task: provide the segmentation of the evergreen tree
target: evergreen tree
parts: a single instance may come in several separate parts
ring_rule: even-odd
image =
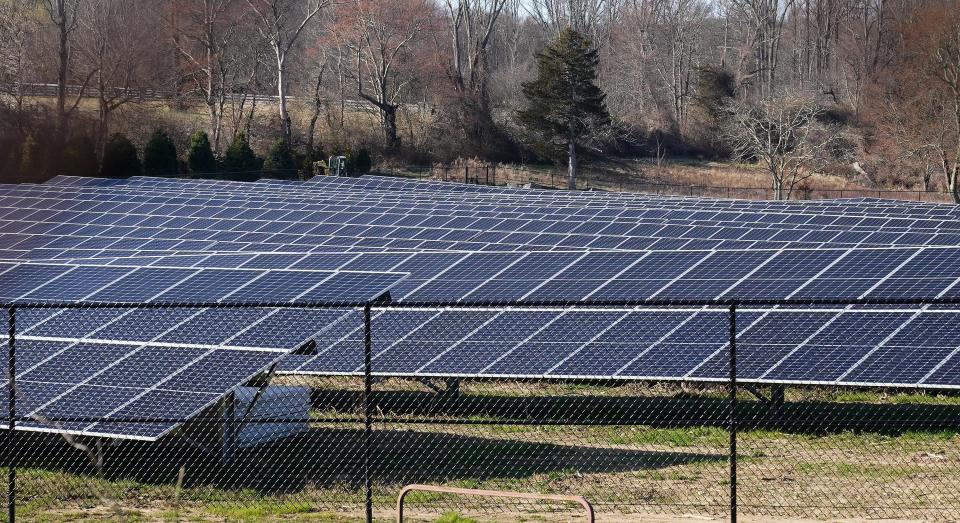
[[[355,173],[360,174],[369,173],[372,167],[372,160],[368,149],[361,147],[356,153],[355,157],[353,159],[353,168]]]
[[[528,102],[527,107],[517,113],[517,121],[534,136],[534,144],[559,160],[565,149],[569,168],[568,188],[576,188],[577,149],[589,136],[611,122],[605,104],[605,95],[596,84],[599,61],[598,53],[586,36],[571,29],[565,29],[543,52],[537,55],[537,78],[522,85],[522,91]]]
[[[196,173],[211,173],[217,171],[217,163],[207,133],[203,131],[198,131],[192,135],[188,152],[188,165],[191,172]]]
[[[264,169],[271,171],[287,171],[276,174],[285,177],[294,177],[295,173],[291,172],[296,170],[296,162],[292,151],[287,142],[282,139],[278,139],[273,144],[269,150],[264,163]]]
[[[163,129],[157,129],[152,134],[144,148],[143,157],[143,166],[145,174],[149,176],[173,176],[177,174],[179,170],[176,147],[169,135]]]
[[[234,138],[224,155],[223,164],[224,171],[234,173],[255,171],[260,169],[260,162],[251,148],[245,134],[239,132]]]
[[[71,137],[66,144],[63,157],[65,168],[63,174],[86,177],[94,177],[98,176],[99,170],[99,165],[96,153],[96,144],[90,137],[83,135]]]
[[[138,157],[136,148],[127,137],[119,133],[115,133],[108,140],[105,148],[101,166],[101,176],[111,178],[125,178],[141,174],[141,163]]]

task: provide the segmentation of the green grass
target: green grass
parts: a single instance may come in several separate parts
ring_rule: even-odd
[[[276,502],[272,501],[245,501],[233,503],[215,503],[208,506],[207,510],[212,514],[224,517],[232,521],[260,521],[268,517],[274,517],[308,513],[313,511],[312,504],[301,501]]]
[[[438,523],[478,523],[476,519],[468,518],[464,517],[455,512],[448,512],[435,521]]]

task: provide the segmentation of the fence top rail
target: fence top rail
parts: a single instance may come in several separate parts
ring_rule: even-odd
[[[630,307],[713,307],[778,306],[855,305],[898,305],[911,306],[934,305],[960,305],[960,297],[941,298],[829,298],[793,299],[654,299],[632,300],[521,300],[517,301],[503,300],[419,301],[415,300],[393,301],[386,301],[370,304],[375,308],[498,308],[507,307],[530,308],[567,307],[605,307],[609,308]]]
[[[221,308],[228,309],[239,308],[281,308],[298,309],[317,308],[340,309],[350,309],[368,307],[378,303],[377,299],[366,301],[306,301],[284,302],[259,301],[195,302],[160,301],[140,302],[95,302],[87,301],[65,302],[16,302],[7,302],[3,304],[3,308],[12,309],[152,309],[175,308]]]
[[[42,302],[3,302],[2,307],[9,309],[117,309],[208,308],[274,308],[305,309],[309,308],[352,309],[369,307],[380,309],[426,308],[528,308],[589,307],[603,308],[650,307],[698,307],[801,306],[888,306],[960,305],[960,296],[936,298],[822,298],[798,299],[713,299],[589,300],[431,300],[392,301],[386,298],[362,301],[289,301],[283,302],[261,301],[190,302],[168,301],[133,302],[93,302],[89,301],[57,302],[52,301]]]

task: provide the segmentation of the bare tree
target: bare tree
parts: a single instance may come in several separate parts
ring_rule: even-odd
[[[766,97],[773,95],[776,85],[776,73],[780,58],[781,46],[784,24],[793,7],[795,0],[732,0],[732,6],[740,12],[744,19],[748,20],[752,27],[752,46],[754,50],[755,69],[748,76],[757,79],[758,90],[761,96]]]
[[[0,83],[4,92],[13,98],[18,118],[18,125],[22,130],[24,105],[26,96],[25,86],[33,72],[31,54],[28,48],[32,39],[36,36],[39,28],[34,19],[30,14],[30,0],[10,0],[4,3],[0,3]]]
[[[79,91],[71,106],[67,108],[68,86],[70,78],[72,35],[78,29],[79,20],[78,13],[85,0],[41,0],[41,5],[47,16],[55,27],[57,38],[57,111],[58,133],[60,141],[65,139],[69,117],[79,104],[85,89],[93,75],[84,78]]]
[[[306,136],[306,153],[311,160],[319,160],[322,158],[314,158],[314,147],[317,124],[321,114],[328,106],[328,101],[323,92],[325,76],[328,70],[331,59],[330,53],[328,49],[320,48],[314,64],[312,99],[312,109],[307,131]]]
[[[287,103],[288,83],[287,72],[288,60],[300,36],[306,27],[329,2],[328,0],[245,0],[258,20],[258,30],[263,39],[268,42],[274,54],[276,69],[276,79],[281,132],[284,140],[288,143],[292,143],[292,123],[288,113]]]
[[[351,0],[340,12],[350,23],[341,34],[344,45],[356,55],[356,78],[358,96],[373,105],[379,113],[386,147],[397,147],[400,143],[397,127],[397,110],[412,77],[402,66],[409,57],[410,48],[427,23],[431,22],[430,7],[425,0],[398,0],[390,4],[385,4],[375,0]]]
[[[486,103],[486,89],[489,49],[496,24],[508,0],[446,0],[453,55],[453,74],[456,87],[460,90],[468,90],[478,93],[482,103]]]
[[[628,3],[624,0],[530,0],[527,6],[529,14],[544,26],[550,28],[552,32],[559,34],[564,28],[570,28],[584,34],[590,35],[596,45],[602,48],[607,42],[611,27],[620,14],[623,7]]]
[[[442,120],[448,129],[456,129],[463,137],[444,149],[464,153],[468,150],[484,156],[497,148],[497,127],[493,119],[488,86],[491,73],[491,48],[497,35],[497,27],[509,0],[445,0],[445,16],[451,51],[448,64],[444,64],[452,80],[452,91]]]
[[[154,20],[150,20],[151,11],[145,8],[144,0],[88,0],[84,3],[76,44],[79,57],[75,66],[91,79],[98,104],[97,144],[101,154],[110,129],[112,115],[124,105],[142,98],[146,90],[157,84],[162,75],[170,69],[163,64],[158,48],[143,38],[138,28],[146,29],[154,26]]]
[[[688,105],[691,97],[695,70],[699,64],[700,43],[708,12],[708,6],[701,0],[661,0],[656,7],[656,28],[662,28],[659,32],[663,34],[663,40],[660,44],[664,50],[657,62],[657,72],[662,82],[670,87],[672,118],[679,128],[683,128],[686,120]]]
[[[228,88],[226,84],[232,72],[231,68],[236,64],[236,60],[231,60],[229,55],[238,45],[236,28],[242,21],[236,11],[237,0],[198,0],[177,6],[172,15],[171,25],[174,31],[174,46],[189,65],[184,78],[203,99],[208,115],[208,131],[215,152],[219,150],[221,141],[223,114]]]
[[[949,119],[941,127],[939,138],[934,143],[940,162],[947,189],[956,203],[960,203],[960,187],[957,180],[960,175],[960,14],[955,11],[945,13],[949,20],[943,29],[930,35],[934,40],[932,57],[936,69],[936,78],[947,88],[944,103]]]
[[[825,111],[823,107],[811,99],[785,96],[776,96],[753,103],[735,102],[730,106],[726,134],[727,141],[738,158],[744,160],[755,160],[765,167],[771,178],[774,195],[777,200],[789,199],[797,184],[809,178],[822,169],[830,160],[839,136],[839,130],[833,125],[825,124],[820,121]]]

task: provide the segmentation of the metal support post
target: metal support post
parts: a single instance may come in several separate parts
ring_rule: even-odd
[[[8,310],[8,395],[8,429],[6,447],[6,458],[8,469],[8,522],[13,523],[16,518],[16,455],[14,447],[15,443],[16,419],[16,343],[15,339],[16,331],[16,309],[13,305]]]
[[[737,404],[737,373],[736,350],[736,304],[731,304],[729,310],[729,438],[729,480],[730,514],[731,522],[737,522],[737,420],[736,416]]]
[[[363,459],[364,467],[365,511],[367,523],[373,523],[372,469],[371,457],[372,415],[373,415],[372,394],[372,343],[371,320],[371,306],[368,302],[364,307],[363,311],[364,331],[364,393],[363,397],[364,411]]]

